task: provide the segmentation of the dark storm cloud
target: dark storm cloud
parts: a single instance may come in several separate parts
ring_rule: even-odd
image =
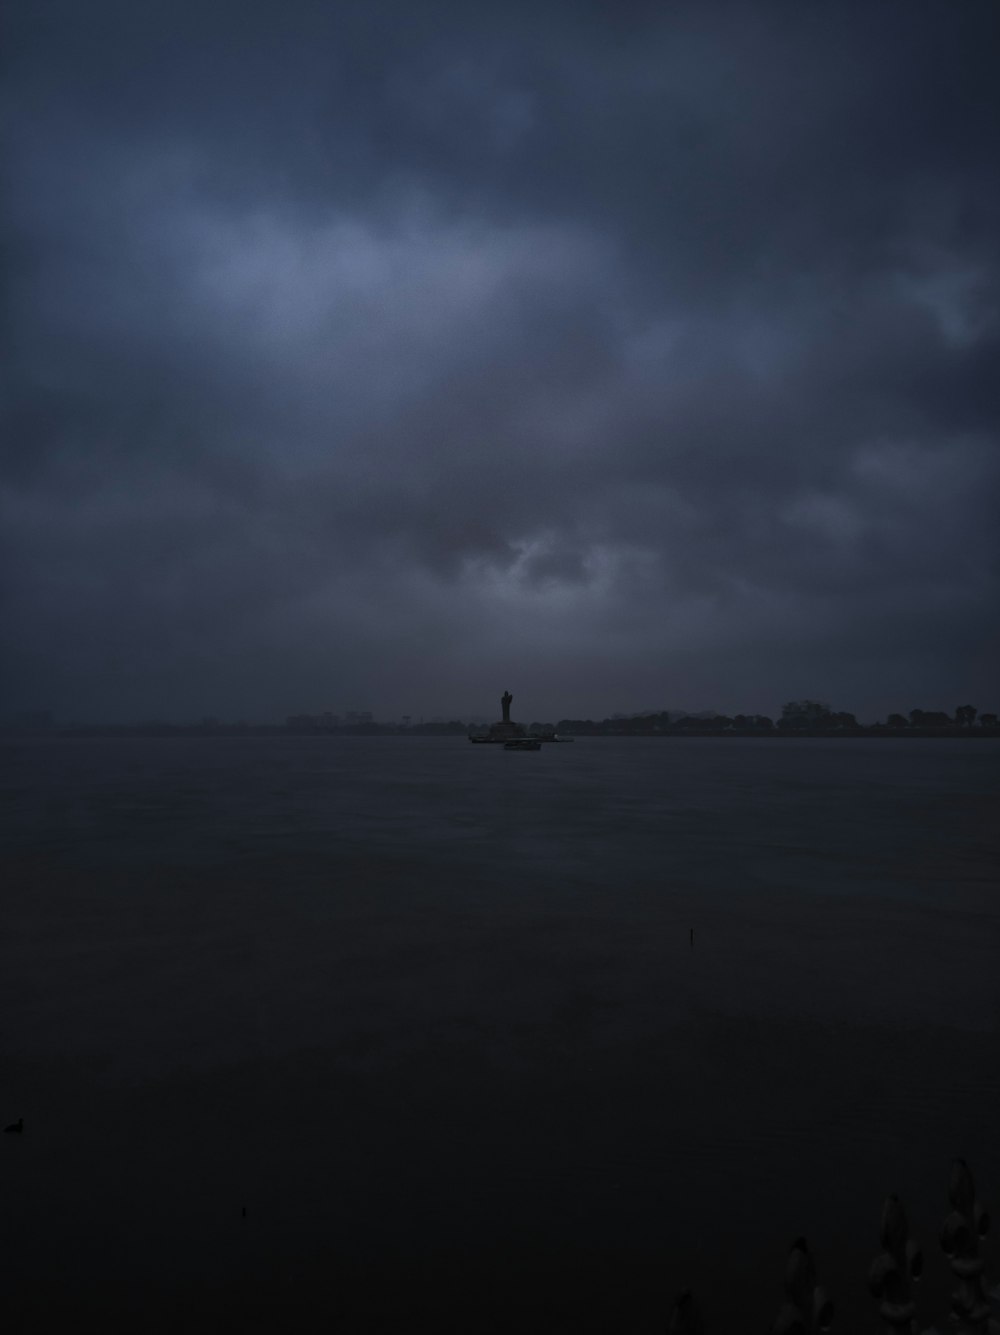
[[[993,5],[504,6],[486,15],[458,6],[55,4],[17,5],[7,23],[7,302],[2,495],[7,696],[12,705],[49,704],[63,714],[250,713],[368,704],[381,713],[489,710],[497,679],[525,682],[540,716],[670,704],[772,710],[789,694],[824,694],[863,714],[988,695],[996,664],[1000,256],[999,114],[991,64],[999,29]]]

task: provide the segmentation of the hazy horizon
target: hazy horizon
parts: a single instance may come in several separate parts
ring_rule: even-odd
[[[663,701],[775,716],[784,701],[809,695],[868,720],[911,709],[996,708],[999,603],[1000,101],[994,69],[1000,18],[996,5],[887,2],[876,6],[506,4],[494,7],[257,1],[159,5],[13,1],[4,17],[7,279],[0,456],[0,691],[6,712],[43,708],[66,720],[282,719],[290,713],[370,709],[377,717],[492,715],[507,686],[522,720],[637,712]]]
[[[216,726],[246,725],[252,727],[282,726],[293,718],[331,716],[343,726],[363,722],[357,715],[370,712],[372,723],[391,726],[406,721],[411,725],[460,721],[467,724],[486,724],[500,718],[500,709],[490,712],[475,708],[436,713],[429,710],[412,709],[396,713],[371,710],[364,706],[339,709],[322,705],[289,710],[283,715],[252,717],[223,711],[201,710],[188,715],[151,711],[141,715],[109,714],[90,718],[61,716],[42,708],[0,715],[0,724],[9,725],[30,715],[50,714],[52,726],[112,727],[160,724],[167,726],[195,726],[206,723]],[[750,705],[730,710],[703,705],[689,708],[680,706],[653,706],[636,709],[600,708],[587,711],[552,710],[548,712],[527,709],[519,711],[512,704],[511,717],[523,724],[538,722],[552,723],[568,719],[598,722],[662,714],[691,717],[712,716],[763,715],[777,723],[787,700],[771,710]],[[908,716],[911,707],[954,715],[956,706],[923,703],[916,706],[892,706],[872,716],[860,716],[843,701],[821,701],[835,711],[854,714],[859,725],[866,726],[885,721],[889,714],[898,713]],[[985,713],[996,713],[989,702],[982,706],[976,705],[978,719]]]

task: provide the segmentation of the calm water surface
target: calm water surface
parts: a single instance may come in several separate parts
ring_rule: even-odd
[[[451,739],[288,738],[7,742],[2,753],[0,860],[0,1122],[24,1115],[27,1134],[1,1144],[8,1309],[23,1330],[101,1315],[107,1329],[394,1329],[435,1318],[440,1330],[660,1330],[674,1291],[693,1284],[717,1330],[742,1315],[764,1329],[778,1305],[785,1247],[806,1233],[846,1318],[865,1329],[864,1273],[876,1248],[882,1196],[899,1190],[933,1257],[951,1156],[967,1155],[987,1203],[1000,1211],[1000,745],[987,741],[584,739],[522,755]]]

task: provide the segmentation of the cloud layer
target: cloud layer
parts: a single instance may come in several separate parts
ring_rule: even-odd
[[[489,15],[450,5],[25,3],[8,18],[5,413],[0,478],[5,697],[9,708],[51,707],[64,717],[277,717],[296,710],[373,708],[377,715],[490,713],[506,684],[532,719],[680,706],[773,712],[785,698],[810,694],[872,718],[890,708],[996,706],[1000,377],[1000,103],[992,66],[1000,29],[994,5],[501,5]]]

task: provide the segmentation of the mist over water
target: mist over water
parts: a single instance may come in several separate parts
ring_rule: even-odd
[[[25,1136],[3,1139],[3,1246],[11,1263],[12,1308],[28,1330],[69,1313],[99,1314],[112,1330],[140,1317],[146,1329],[300,1328],[316,1313],[353,1330],[398,1329],[400,1321],[436,1319],[440,1329],[661,1329],[675,1290],[694,1285],[715,1330],[742,1315],[763,1328],[777,1310],[787,1243],[805,1232],[845,1321],[870,1316],[863,1287],[885,1193],[898,1190],[933,1263],[951,1157],[968,1157],[986,1205],[1000,1203],[1000,966],[1000,745],[990,741],[584,739],[522,755],[452,739],[118,739],[8,743],[3,747],[0,972],[0,1122],[25,1116]]]

